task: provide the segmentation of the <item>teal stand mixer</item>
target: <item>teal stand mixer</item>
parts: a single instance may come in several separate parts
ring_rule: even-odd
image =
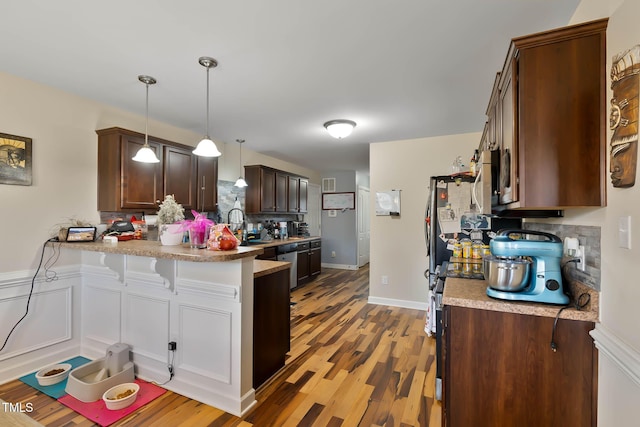
[[[532,230],[501,230],[490,242],[490,248],[491,256],[485,257],[484,262],[485,279],[489,282],[486,292],[489,297],[505,300],[520,301],[565,305],[569,304],[569,297],[564,293],[561,274],[561,262],[563,251],[562,241],[556,235]],[[538,236],[542,238],[528,239],[523,236]]]

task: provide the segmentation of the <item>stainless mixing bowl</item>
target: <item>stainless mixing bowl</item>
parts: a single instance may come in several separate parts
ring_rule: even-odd
[[[497,290],[511,292],[516,292],[521,290],[527,286],[531,261],[528,259],[507,259],[496,257],[492,255],[483,257],[483,271],[485,279],[490,287]]]

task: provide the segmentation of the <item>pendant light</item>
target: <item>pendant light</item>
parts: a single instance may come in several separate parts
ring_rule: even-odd
[[[325,123],[324,122],[324,126],[332,137],[339,139],[345,138],[350,135],[355,127],[356,123],[350,120],[332,120]]]
[[[199,63],[207,69],[207,91],[206,114],[206,136],[201,140],[193,151],[194,154],[198,156],[209,157],[219,157],[221,154],[214,142],[210,139],[209,132],[209,72],[210,68],[214,68],[218,65],[216,60],[210,57],[199,57]]]
[[[147,163],[159,163],[160,161],[156,155],[155,151],[151,149],[148,143],[148,97],[149,85],[155,84],[157,82],[155,78],[149,76],[143,75],[139,75],[138,78],[139,81],[145,84],[146,88],[146,113],[145,136],[145,141],[143,147],[139,149],[135,156],[131,159],[138,162]]]
[[[234,186],[241,188],[247,187],[248,185],[242,175],[242,144],[246,141],[243,139],[236,139],[236,140],[240,145],[239,157],[240,159],[240,175],[236,182],[235,182]]]

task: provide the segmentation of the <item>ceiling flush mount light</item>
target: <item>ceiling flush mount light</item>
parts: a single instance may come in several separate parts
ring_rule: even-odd
[[[351,134],[356,125],[355,121],[345,120],[332,120],[325,123],[324,122],[324,126],[332,137],[339,139],[347,137]]]
[[[236,139],[236,140],[240,145],[239,157],[240,161],[240,175],[236,182],[235,182],[234,186],[241,188],[247,187],[248,185],[242,175],[242,144],[246,141],[242,139]]]
[[[210,68],[215,68],[218,64],[216,60],[210,57],[199,57],[199,63],[207,69],[207,80],[206,119],[206,136],[201,140],[193,151],[194,154],[198,156],[209,157],[219,157],[221,154],[214,142],[210,139],[209,132],[209,72]]]
[[[138,162],[147,163],[158,163],[160,161],[156,155],[155,151],[151,149],[148,143],[148,97],[149,85],[155,84],[157,82],[155,78],[149,76],[143,75],[139,75],[138,80],[146,85],[146,113],[145,136],[145,141],[143,147],[139,149],[135,156],[131,159]]]

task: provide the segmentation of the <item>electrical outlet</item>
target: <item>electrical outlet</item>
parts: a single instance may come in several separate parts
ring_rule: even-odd
[[[336,258],[336,253],[335,251],[331,251],[331,256],[332,258]]]
[[[174,341],[170,341],[168,345],[168,350],[171,351],[175,351],[177,348],[177,343]]]
[[[389,276],[383,275],[381,279],[381,281],[383,285],[387,285],[389,284],[388,277]]]
[[[580,244],[577,255],[580,261],[577,264],[577,268],[581,271],[585,271],[586,269],[586,250],[584,246]]]
[[[631,249],[631,216],[624,216],[619,218],[618,232],[619,246],[620,248]]]

